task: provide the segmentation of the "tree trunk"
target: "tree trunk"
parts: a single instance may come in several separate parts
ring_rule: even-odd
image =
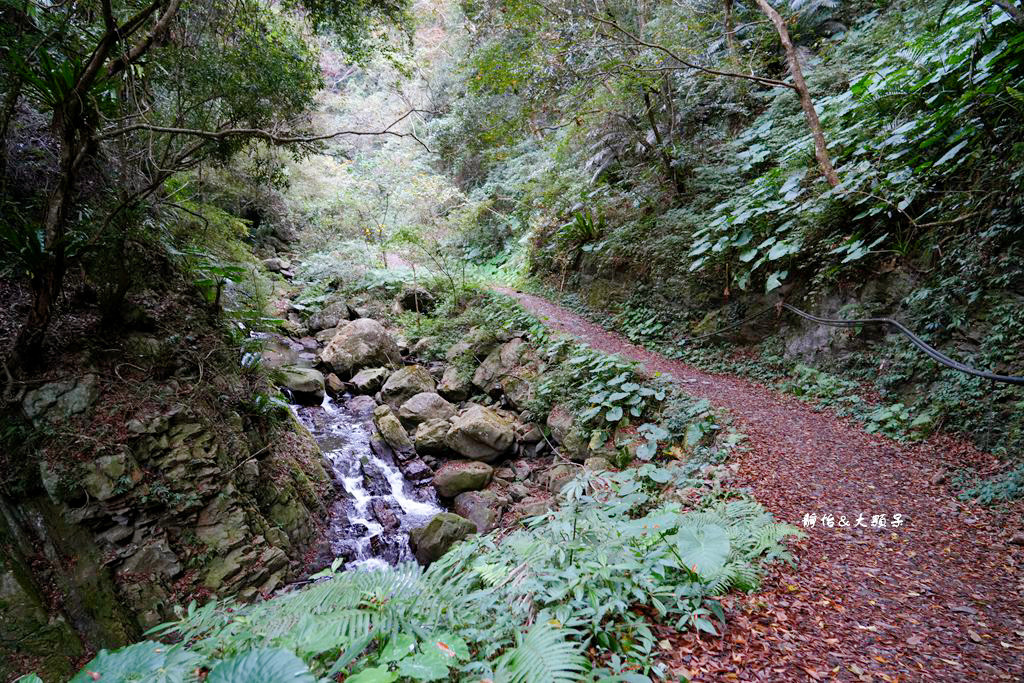
[[[59,179],[48,200],[44,220],[44,242],[41,260],[31,279],[32,307],[16,338],[10,365],[18,371],[38,366],[42,359],[42,344],[53,315],[53,307],[62,290],[66,268],[66,223],[73,197],[74,187],[80,162],[84,156],[85,136],[75,129],[66,129],[62,135]]]
[[[665,142],[659,129],[653,108],[653,104],[649,92],[645,90],[643,96],[646,109],[646,115],[656,141],[657,152],[660,157],[670,181],[677,193],[682,194],[684,188],[678,176],[677,169],[672,165],[672,160],[665,147]]]
[[[726,42],[730,52],[735,56],[737,53],[735,42],[735,31],[733,23],[733,0],[724,0],[724,18]]]
[[[765,0],[756,0],[757,4],[764,14],[771,20],[777,31],[786,54],[788,63],[796,90],[808,125],[811,131],[815,148],[815,156],[822,173],[829,184],[834,187],[838,185],[840,181],[830,159],[820,121],[816,112],[800,66],[798,56],[787,29],[785,22],[779,13]]]

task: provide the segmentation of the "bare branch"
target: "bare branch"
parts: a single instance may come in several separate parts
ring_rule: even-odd
[[[693,63],[683,58],[670,49],[662,45],[643,40],[615,22],[590,14],[584,14],[590,19],[613,29],[628,37],[636,45],[647,47],[661,52],[678,62],[687,68],[712,75],[748,80],[762,84],[797,90],[795,85],[774,79],[736,72],[718,70]]]
[[[383,129],[376,131],[342,130],[320,135],[298,136],[287,134],[278,134],[267,130],[255,128],[224,128],[216,130],[210,130],[170,127],[139,123],[108,131],[98,135],[96,139],[101,141],[123,136],[136,131],[145,131],[195,137],[211,140],[222,140],[241,137],[260,139],[274,145],[301,144],[328,140],[344,136],[378,136],[387,135],[412,138],[427,151],[431,152],[428,146],[414,133],[393,131],[393,127],[416,112],[434,113],[427,110],[411,109]]]

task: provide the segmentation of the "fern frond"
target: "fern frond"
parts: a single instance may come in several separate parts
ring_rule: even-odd
[[[535,623],[525,635],[518,637],[516,647],[502,655],[496,663],[495,677],[496,683],[571,683],[582,680],[586,665],[581,646],[566,639],[563,632],[546,623]]]

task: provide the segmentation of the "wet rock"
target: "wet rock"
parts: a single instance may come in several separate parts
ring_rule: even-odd
[[[389,446],[396,451],[407,453],[413,451],[413,444],[408,434],[390,407],[386,405],[375,407],[373,414],[376,426],[382,437]]]
[[[99,394],[99,378],[93,374],[88,374],[80,378],[50,383],[28,392],[22,400],[22,409],[27,417],[34,420],[44,417],[50,421],[57,422],[65,420],[88,409],[95,401]]]
[[[446,436],[446,444],[454,451],[470,459],[488,462],[492,462],[510,453],[514,444],[514,434],[511,422],[493,410],[479,405],[474,405],[462,411],[451,420],[452,425]]]
[[[322,373],[314,369],[291,366],[281,367],[280,385],[289,390],[294,400],[298,403],[309,405],[319,405],[323,401],[325,394],[325,380]]]
[[[418,312],[422,314],[429,314],[435,309],[436,305],[435,297],[428,291],[421,287],[410,287],[403,290],[396,299],[394,308],[396,313],[400,314],[407,311],[412,312]]]
[[[355,416],[359,418],[366,418],[371,417],[378,406],[372,397],[368,396],[354,396],[345,403],[345,407]]]
[[[393,504],[382,498],[374,498],[370,505],[373,515],[386,531],[393,531],[398,529],[400,525],[398,514]]]
[[[363,486],[370,495],[375,496],[391,496],[391,487],[384,471],[371,460],[365,459],[361,464],[361,470],[363,474]]]
[[[349,320],[349,315],[348,306],[345,301],[336,300],[327,304],[318,312],[311,316],[307,321],[307,328],[310,333],[315,333],[327,329],[336,328],[342,323]]]
[[[480,533],[486,533],[497,527],[501,517],[502,505],[495,493],[487,490],[465,492],[455,497],[453,509],[455,513],[473,522],[476,526],[476,530]]]
[[[408,480],[415,483],[425,482],[433,477],[433,471],[421,458],[415,458],[399,465],[400,469],[404,477]]]
[[[434,380],[426,368],[418,365],[413,365],[405,367],[390,375],[381,389],[381,401],[390,405],[393,409],[398,410],[404,402],[417,394],[427,392],[435,392],[436,386]]]
[[[612,467],[611,463],[606,458],[597,456],[588,458],[584,462],[584,468],[590,471],[610,471]]]
[[[392,565],[396,565],[402,560],[404,552],[403,544],[400,538],[387,534],[379,534],[370,538],[370,546],[372,554],[376,557]]]
[[[381,388],[391,371],[386,368],[365,368],[354,375],[350,382],[357,393],[364,394],[372,394]]]
[[[456,415],[456,407],[447,401],[438,394],[424,391],[413,396],[403,403],[399,411],[398,416],[402,424],[406,429],[413,430],[421,424],[429,420],[447,420]]]
[[[333,396],[338,396],[344,393],[346,388],[345,384],[338,376],[333,373],[331,373],[326,376],[325,381],[326,387],[329,393]]]
[[[409,537],[409,543],[418,561],[423,565],[427,565],[441,557],[453,545],[476,531],[476,524],[456,514],[446,512],[437,514],[424,526],[410,530]]]
[[[493,468],[485,463],[474,461],[448,461],[440,466],[434,474],[433,483],[439,495],[448,498],[452,498],[463,492],[483,489],[491,480],[493,473]]]
[[[360,318],[341,327],[337,333],[327,345],[321,354],[321,360],[342,378],[350,377],[364,367],[391,366],[399,363],[401,357],[394,339],[377,321],[367,318]]]
[[[416,451],[422,454],[439,454],[447,451],[446,436],[451,425],[448,419],[432,419],[422,422],[416,429],[414,439]]]
[[[441,380],[437,388],[437,392],[446,399],[453,402],[459,402],[468,398],[473,388],[471,377],[464,371],[455,365],[451,365],[445,369],[442,375]]]

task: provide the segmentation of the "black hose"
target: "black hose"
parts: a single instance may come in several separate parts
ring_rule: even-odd
[[[853,320],[821,318],[805,312],[781,301],[780,306],[805,319],[822,325],[847,328],[868,325],[887,325],[895,328],[904,335],[920,350],[940,364],[963,373],[998,382],[1024,386],[1024,377],[1003,375],[977,369],[959,362],[947,356],[931,346],[898,321],[888,318],[853,319]],[[691,342],[718,335],[741,326],[762,316],[776,307],[772,306],[764,309],[738,322],[703,335],[685,340]]]
[[[902,324],[895,320],[888,318],[875,318],[848,320],[828,319],[814,316],[783,302],[781,306],[803,318],[819,324],[837,327],[853,327],[870,324],[879,325],[886,325],[894,327],[908,338],[915,346],[940,364],[967,374],[998,382],[1020,385],[1024,385],[1024,377],[1003,375],[977,369],[959,362],[940,352],[928,344]]]

